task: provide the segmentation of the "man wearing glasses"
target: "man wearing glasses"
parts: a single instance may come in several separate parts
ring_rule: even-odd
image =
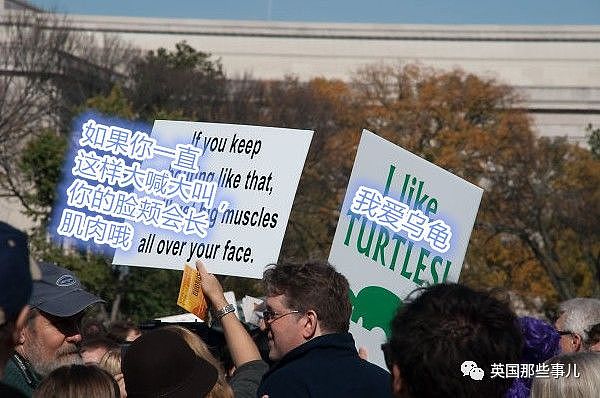
[[[39,384],[41,379],[60,366],[82,363],[79,346],[81,340],[80,325],[84,310],[93,304],[102,302],[101,299],[83,289],[79,281],[70,271],[49,263],[40,263],[39,267],[42,275],[41,280],[33,281],[33,290],[29,304],[31,308],[26,324],[20,335],[14,354],[9,361],[5,370],[3,382],[20,390],[27,396],[31,396],[34,390]]]
[[[559,316],[554,325],[561,336],[561,338],[559,342],[561,353],[568,353],[582,351],[590,351],[593,344],[590,340],[589,331],[595,324],[600,323],[600,300],[592,298],[575,298],[562,302],[559,306]]]
[[[347,279],[327,263],[306,263],[301,265],[285,264],[272,266],[264,272],[263,279],[267,294],[264,324],[268,334],[269,356],[275,363],[264,376],[258,391],[259,398],[267,394],[269,398],[290,397],[387,397],[391,395],[389,373],[359,357],[352,336],[348,331],[352,307],[349,298],[349,285]]]

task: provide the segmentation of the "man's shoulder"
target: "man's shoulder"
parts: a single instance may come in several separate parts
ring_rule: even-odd
[[[263,377],[259,385],[257,396],[267,395],[272,398],[287,397],[304,397],[308,396],[307,392],[307,388],[310,383],[306,376],[306,368],[297,368],[295,361],[284,366],[274,365]]]
[[[259,392],[266,394],[272,393],[272,397],[287,396],[345,396],[368,397],[391,396],[390,383],[390,374],[378,366],[360,358],[354,348],[341,348],[333,349],[329,346],[320,346],[314,345],[300,355],[285,359],[282,363],[277,364],[264,376]]]
[[[363,370],[364,373],[372,377],[384,379],[389,380],[391,376],[389,372],[381,367],[366,360],[359,358],[359,365]]]
[[[31,396],[34,389],[32,384],[36,382],[32,379],[28,380],[24,370],[19,367],[19,362],[24,366],[28,366],[20,360],[16,354],[10,358],[5,367],[4,371],[4,375],[1,381],[3,384],[9,386],[18,390],[26,396]]]
[[[14,355],[7,362],[4,370],[4,374],[1,381],[6,385],[15,386],[16,383],[27,383],[21,371],[18,366]]]
[[[258,390],[260,396],[266,394],[273,398],[286,397],[314,397],[327,396],[332,398],[339,397],[388,397],[392,396],[391,389],[390,374],[378,366],[359,358],[346,359],[341,361],[332,356],[330,359],[322,358],[318,361],[314,361],[309,356],[295,360],[275,369],[265,375]]]
[[[361,373],[388,378],[390,373],[378,366],[360,358],[354,344],[354,341],[349,333],[326,334],[306,343],[287,354],[280,363],[275,365],[270,373],[293,374],[305,369],[309,369],[311,374],[317,373],[321,369],[333,370],[360,371]]]

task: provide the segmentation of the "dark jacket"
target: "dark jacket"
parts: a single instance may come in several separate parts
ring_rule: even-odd
[[[257,389],[263,376],[267,371],[268,367],[267,363],[262,360],[255,360],[243,364],[235,370],[235,372],[229,382],[230,385],[234,393],[234,398],[252,398],[256,396]]]
[[[391,397],[390,374],[381,368],[362,359],[358,355],[352,335],[348,333],[334,333],[317,337],[290,351],[264,375],[257,394],[259,398],[266,394],[269,398],[294,397],[352,398],[371,397]]]
[[[9,360],[6,365],[2,382],[7,385],[11,386],[23,393],[26,397],[31,397],[34,389],[38,387],[42,379],[32,368],[29,362],[19,355],[15,353]]]
[[[21,391],[14,388],[8,385],[6,385],[1,382],[0,383],[0,397],[5,398],[26,398],[26,396],[21,393]]]

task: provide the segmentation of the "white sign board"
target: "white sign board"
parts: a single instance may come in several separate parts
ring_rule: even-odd
[[[246,295],[246,296],[242,298],[242,308],[245,322],[246,322],[255,326],[260,326],[260,321],[263,317],[261,308],[261,304],[265,301],[262,299]]]
[[[362,346],[368,349],[370,362],[386,367],[380,347],[390,333],[389,323],[397,308],[410,293],[417,288],[437,283],[458,281],[459,276],[483,190],[472,184],[364,129],[361,139],[328,260],[348,278],[353,295],[353,309],[350,326],[358,347]]]
[[[253,126],[159,120],[154,123],[151,136],[152,156],[138,152],[146,184],[135,189],[138,202],[145,198],[145,211],[134,225],[134,235],[129,249],[117,248],[113,260],[114,264],[176,269],[182,269],[185,263],[193,264],[198,259],[203,260],[211,273],[260,278],[266,265],[277,261],[292,204],[312,136],[312,131]],[[152,207],[161,207],[160,217],[153,217]],[[152,176],[153,184],[147,183]]]

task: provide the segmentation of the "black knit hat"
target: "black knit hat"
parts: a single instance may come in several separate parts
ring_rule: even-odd
[[[191,398],[204,397],[211,391],[217,380],[218,374],[216,368],[208,362],[196,355],[183,338],[172,331],[162,329],[158,329],[147,333],[135,340],[127,350],[123,360],[122,367],[128,397],[133,398]]]

